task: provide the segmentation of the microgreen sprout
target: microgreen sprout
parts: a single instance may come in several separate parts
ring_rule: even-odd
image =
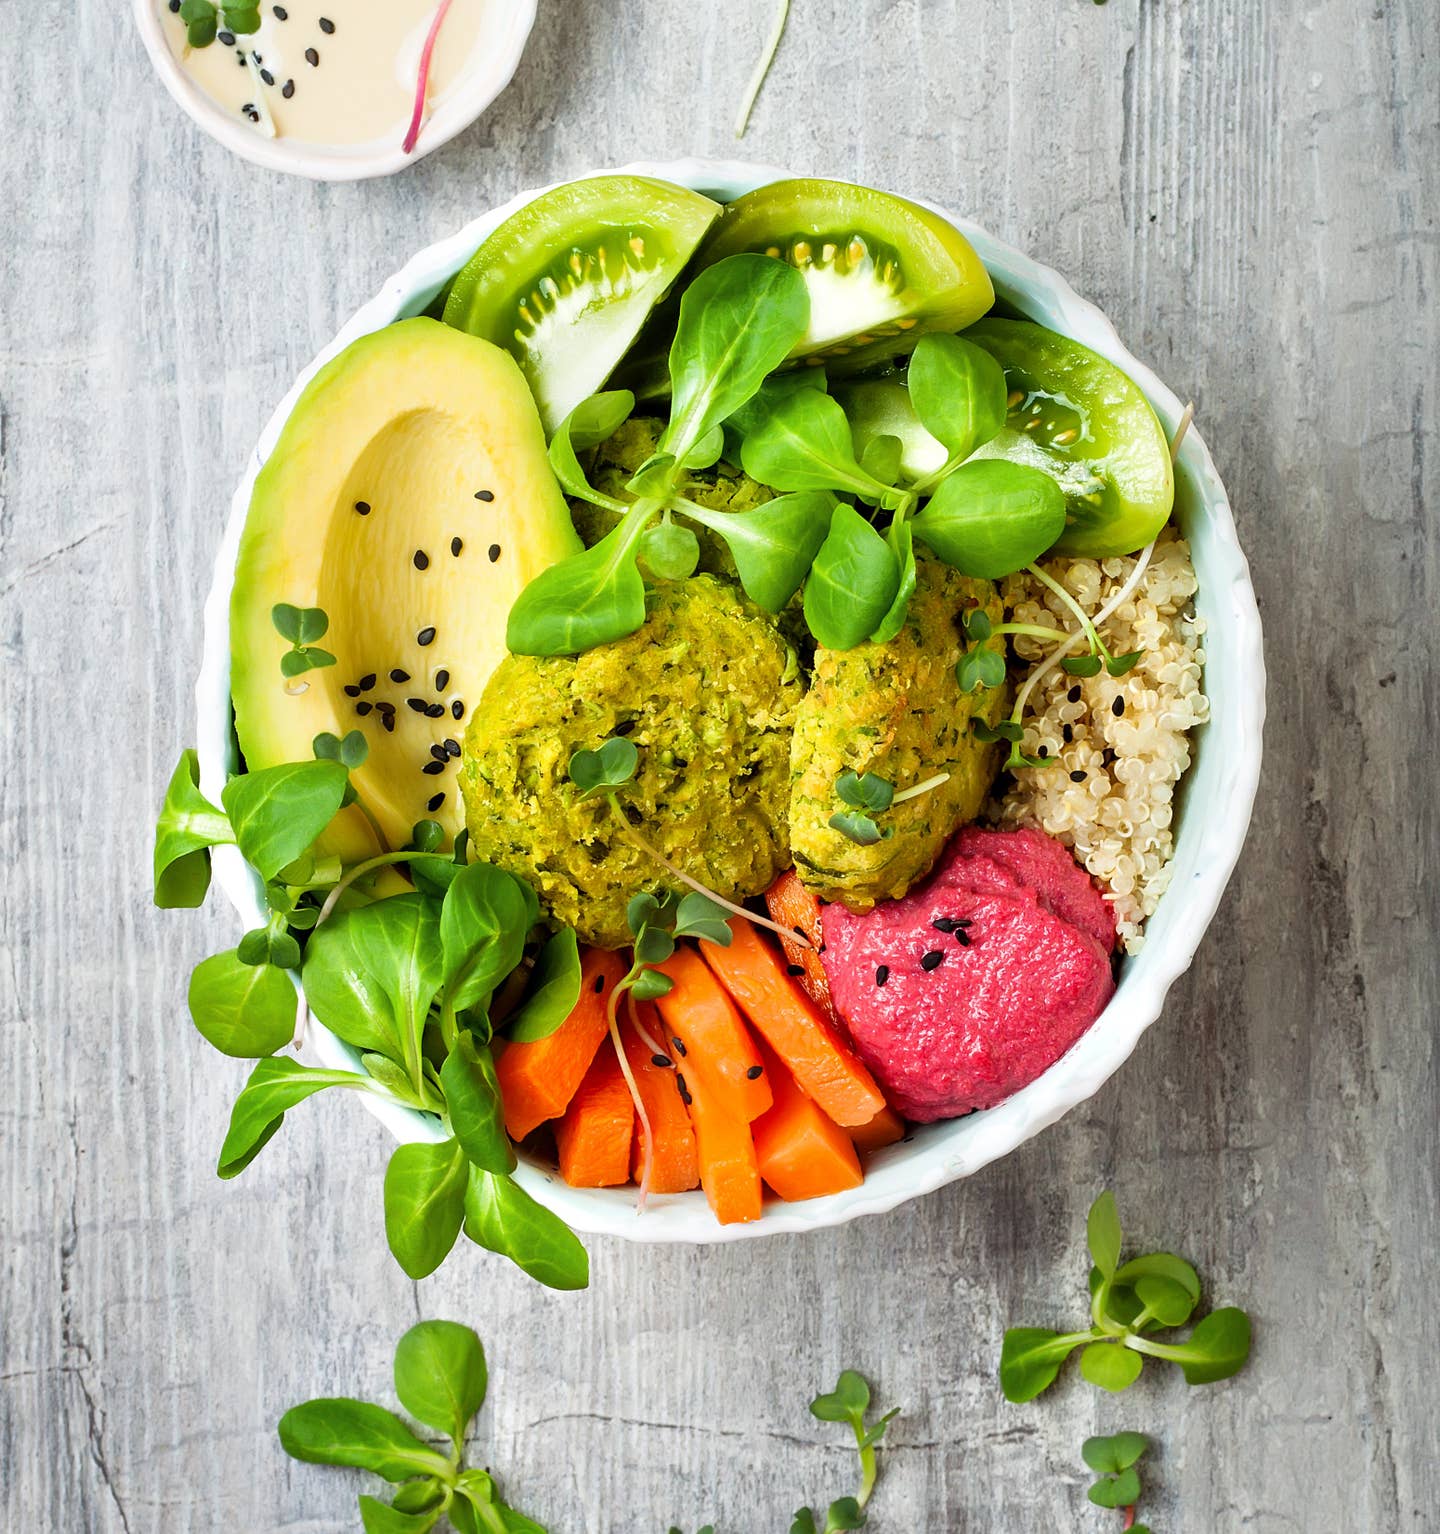
[[[937,773],[898,793],[888,780],[869,772],[858,774],[848,768],[835,779],[836,796],[849,808],[830,816],[829,826],[860,846],[871,846],[894,836],[894,826],[881,827],[874,818],[896,806],[930,792],[950,779],[949,772]]]
[[[866,1425],[865,1413],[870,1410],[870,1386],[852,1367],[842,1371],[834,1389],[810,1401],[810,1414],[823,1422],[848,1422],[856,1438],[856,1452],[860,1458],[860,1485],[853,1497],[844,1497],[842,1503],[852,1503],[861,1516],[858,1523],[825,1523],[825,1528],[860,1528],[863,1522],[863,1509],[876,1487],[876,1446],[885,1435],[885,1430],[901,1408],[894,1407],[870,1425]]]
[[[226,31],[236,34],[251,34],[259,30],[260,22],[258,5],[248,0],[232,5],[222,3],[218,5],[211,0],[184,0],[177,14],[186,28],[187,43],[193,48],[206,48],[215,40],[221,22]]]
[[[1087,1218],[1087,1240],[1093,1264],[1090,1277],[1092,1327],[1064,1335],[1045,1328],[1012,1328],[1005,1333],[999,1371],[1003,1393],[1011,1402],[1027,1402],[1051,1386],[1068,1354],[1082,1348],[1081,1373],[1092,1384],[1117,1394],[1138,1379],[1146,1356],[1177,1363],[1190,1385],[1219,1381],[1236,1374],[1250,1355],[1251,1325],[1246,1313],[1230,1306],[1210,1313],[1180,1342],[1162,1343],[1151,1336],[1157,1330],[1179,1327],[1189,1320],[1200,1300],[1200,1281],[1192,1265],[1172,1254],[1159,1251],[1121,1262],[1122,1232],[1113,1195],[1107,1191],[1098,1196]]]
[[[625,836],[644,854],[690,890],[732,915],[767,928],[788,941],[810,946],[807,939],[738,903],[731,901],[699,882],[669,859],[632,824],[622,808],[617,790],[632,780],[639,764],[638,749],[626,737],[610,737],[594,750],[582,750],[572,755],[567,771],[568,778],[582,791],[577,798],[603,797]]]
[[[746,132],[751,114],[779,49],[787,24],[791,0],[778,0],[777,6],[771,30],[746,90],[735,122],[735,138],[742,138]]]
[[[679,939],[686,937],[728,946],[732,939],[725,912],[709,895],[693,892],[678,897],[672,890],[658,895],[643,890],[628,902],[626,916],[633,943],[631,969],[612,987],[607,1002],[607,1028],[639,1122],[643,1151],[636,1211],[644,1210],[653,1170],[653,1134],[643,1097],[638,1088],[619,1030],[618,1007],[622,995],[632,1000],[654,1000],[669,993],[674,982],[657,967],[672,957]]]
[[[315,642],[324,636],[330,626],[327,614],[321,608],[300,608],[288,603],[277,603],[272,609],[272,621],[278,633],[290,643],[291,648],[281,655],[281,672],[284,679],[291,680],[310,670],[335,665],[337,660],[333,654],[316,646]]]
[[[1123,1529],[1133,1534],[1150,1534],[1147,1526],[1135,1523],[1135,1509],[1141,1493],[1141,1486],[1136,1465],[1149,1448],[1148,1438],[1137,1432],[1120,1432],[1113,1435],[1087,1437],[1082,1447],[1082,1459],[1099,1477],[1088,1489],[1088,1499],[1096,1506],[1123,1511],[1125,1518]]]

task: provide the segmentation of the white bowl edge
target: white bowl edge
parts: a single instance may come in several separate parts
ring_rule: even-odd
[[[521,1157],[516,1180],[578,1231],[643,1242],[707,1243],[823,1228],[884,1211],[976,1171],[1014,1149],[1097,1091],[1130,1055],[1143,1032],[1159,1017],[1169,987],[1189,966],[1240,855],[1258,786],[1265,705],[1265,677],[1259,613],[1226,494],[1199,430],[1192,425],[1178,453],[1178,476],[1189,483],[1189,537],[1200,582],[1196,608],[1207,621],[1205,682],[1213,717],[1202,729],[1186,781],[1170,887],[1148,925],[1143,952],[1125,960],[1115,996],[1081,1040],[1035,1081],[994,1109],[914,1130],[910,1138],[873,1158],[860,1188],[803,1203],[768,1202],[758,1223],[719,1226],[700,1192],[653,1198],[638,1218],[632,1189],[572,1190],[553,1169]],[[316,371],[352,341],[424,306],[492,228],[547,188],[536,187],[416,254],[355,314],[299,377],[267,423],[233,499],[204,613],[204,652],[196,689],[201,790],[216,803],[234,759],[229,692],[229,599],[241,533],[256,475],[302,390]],[[1139,384],[1171,434],[1183,413],[1179,398],[1126,349],[1110,321],[1056,273],[946,209],[927,203],[970,238],[1003,295],[1030,315],[1105,355]],[[622,167],[730,198],[786,173],[740,162],[687,159]],[[250,927],[263,922],[260,885],[234,848],[216,850],[214,876]],[[371,1094],[360,1099],[401,1141],[439,1138],[437,1120]],[[356,1053],[312,1018],[306,1048],[327,1066],[359,1070]],[[1210,824],[1199,821],[1208,808],[1219,807]]]
[[[392,175],[442,147],[477,120],[508,85],[517,70],[536,18],[538,0],[510,0],[503,14],[506,26],[490,48],[482,34],[461,77],[441,96],[423,124],[415,148],[407,155],[400,146],[404,128],[390,140],[378,140],[368,144],[329,147],[308,141],[263,137],[229,115],[187,75],[170,50],[154,0],[131,0],[136,25],[152,65],[169,95],[202,130],[241,158],[259,166],[322,181],[346,182]]]

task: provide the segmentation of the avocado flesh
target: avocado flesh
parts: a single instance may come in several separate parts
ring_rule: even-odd
[[[440,767],[430,748],[460,737],[504,651],[505,622],[514,598],[541,569],[581,548],[546,458],[540,419],[519,368],[506,351],[432,320],[416,317],[359,339],[323,368],[305,389],[256,481],[240,547],[231,602],[232,692],[239,745],[251,770],[311,757],[315,735],[362,730],[370,753],[351,779],[391,849],[408,844],[415,821],[432,817],[452,836],[464,822],[454,757]],[[274,628],[271,608],[280,602],[325,610],[330,627],[319,643],[337,662],[286,682],[279,667],[288,645]],[[384,849],[360,808],[342,810],[322,840],[322,849],[350,862]],[[443,708],[435,719],[411,707],[410,698]],[[383,705],[393,708],[394,731],[385,729]],[[375,682],[354,696],[346,693],[373,674]]]

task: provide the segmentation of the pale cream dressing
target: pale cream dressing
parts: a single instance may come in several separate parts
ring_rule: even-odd
[[[158,0],[159,13],[171,52],[194,83],[220,107],[262,134],[331,145],[352,145],[403,137],[411,116],[424,41],[438,6],[433,0],[264,0],[259,31],[246,35],[229,34],[221,21],[217,39],[205,48],[189,47],[185,26],[166,0]],[[463,73],[476,48],[492,0],[452,0],[432,53],[427,98],[431,111]]]

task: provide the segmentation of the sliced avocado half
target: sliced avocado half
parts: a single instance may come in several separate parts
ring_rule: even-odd
[[[517,360],[536,400],[548,436],[579,401],[600,390],[721,211],[718,203],[668,182],[637,176],[605,176],[569,183],[541,195],[497,227],[456,277],[445,305],[444,322],[506,348]]]
[[[538,414],[517,364],[501,349],[430,319],[415,317],[360,338],[322,369],[303,392],[255,483],[242,537],[231,601],[232,692],[239,745],[251,770],[310,757],[315,735],[363,730],[370,753],[352,781],[391,848],[406,846],[416,820],[434,818],[452,835],[464,822],[457,780],[458,742],[504,649],[505,623],[515,596],[538,571],[581,547],[548,463]],[[276,603],[322,608],[330,621],[322,643],[337,662],[286,682],[280,664],[288,646],[273,624]],[[374,830],[357,806],[342,811],[325,838],[325,849],[350,861],[380,849]]]

